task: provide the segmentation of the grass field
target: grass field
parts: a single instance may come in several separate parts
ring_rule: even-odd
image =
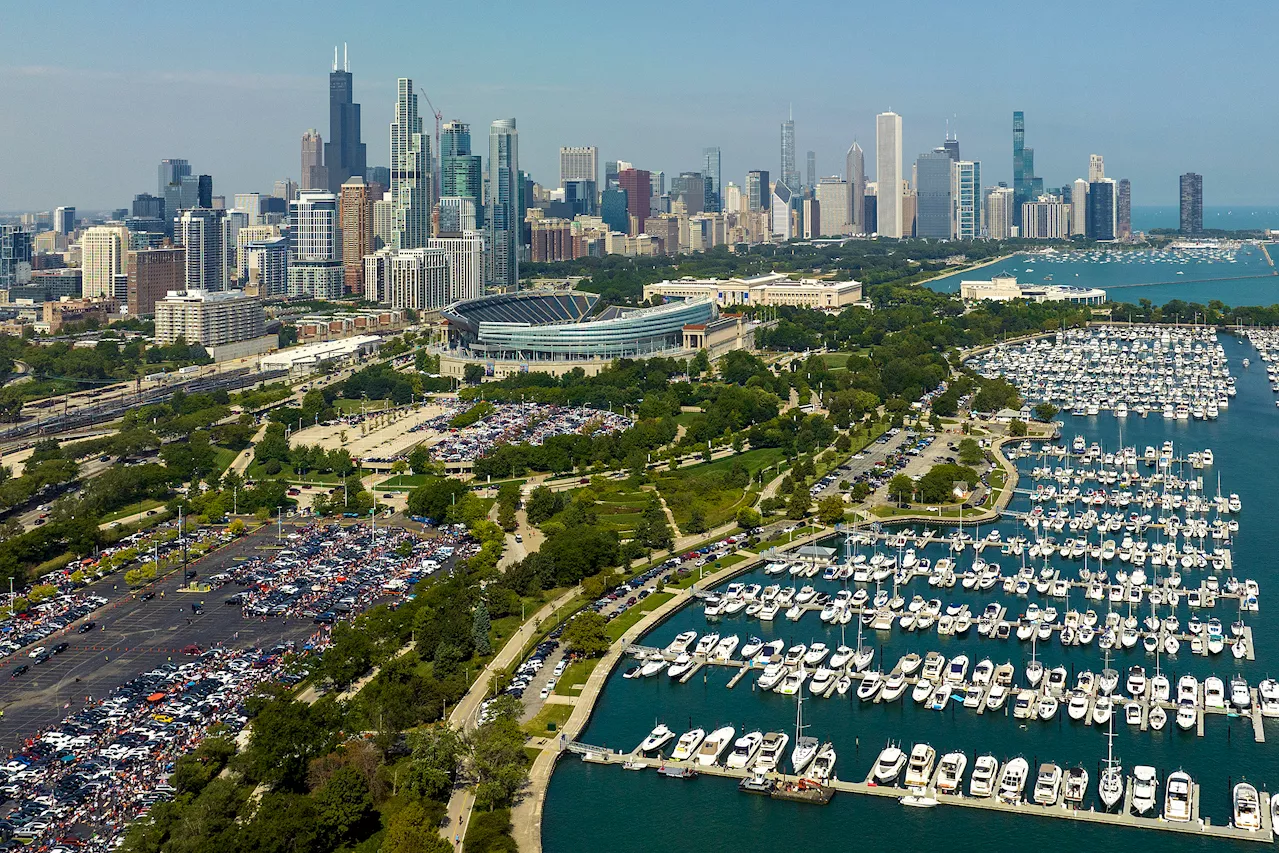
[[[849,357],[849,353],[839,352],[833,353],[825,353],[822,357],[827,367],[832,370],[840,370],[845,369]]]
[[[425,484],[430,477],[428,475],[408,474],[399,474],[392,477],[378,484],[375,488],[382,489],[410,490]]]
[[[100,518],[99,523],[107,523],[142,512],[159,507],[163,506],[164,502],[152,499],[146,499],[140,502],[131,503],[124,507],[111,513],[106,514]]]
[[[878,517],[887,518],[906,516],[927,516],[945,521],[949,519],[954,520],[959,517],[967,518],[982,515],[984,510],[972,507],[964,507],[962,516],[957,514],[957,505],[943,505],[940,517],[936,510],[922,505],[922,506],[900,508],[888,506],[877,506],[872,508],[871,512]]]
[[[642,489],[628,480],[620,481],[607,480],[591,486],[570,490],[575,496],[589,489],[596,499],[597,525],[603,529],[616,531],[621,538],[629,538],[641,520],[643,511],[650,499],[652,493]]]
[[[533,719],[521,727],[528,735],[545,737],[560,729],[568,720],[574,708],[573,705],[557,702],[547,702]],[[554,725],[554,730],[548,727]]]
[[[362,411],[366,412],[373,412],[392,407],[394,403],[389,400],[368,400],[340,398],[334,401],[334,408],[341,414],[358,413]]]
[[[241,451],[220,447],[215,447],[214,458],[213,473],[219,476],[229,468]]]
[[[606,633],[611,641],[616,641],[629,629],[637,623],[648,613],[674,597],[673,593],[661,592],[651,595],[630,608],[621,615],[610,621],[606,627]]]
[[[807,526],[798,527],[792,534],[784,534],[770,540],[760,543],[755,550],[758,554],[770,548],[788,544],[790,542],[816,531],[817,527]]]
[[[657,486],[682,531],[686,530],[695,509],[701,512],[706,527],[710,529],[732,520],[739,508],[754,505],[754,489],[730,479],[731,472],[740,467],[746,471],[748,484],[754,480],[758,472],[784,460],[786,455],[780,448],[764,448],[734,455],[712,462],[695,465],[658,475]]]
[[[589,658],[568,665],[557,682],[554,692],[558,695],[573,696],[579,695],[589,676],[599,662],[599,658]]]

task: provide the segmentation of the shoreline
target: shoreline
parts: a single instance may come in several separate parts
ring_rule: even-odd
[[[1014,252],[1003,255],[971,265],[962,265],[939,273],[926,279],[911,283],[914,286],[922,286],[939,279],[949,277],[958,273],[973,271],[996,264],[1020,254],[1027,254],[1024,252]]]

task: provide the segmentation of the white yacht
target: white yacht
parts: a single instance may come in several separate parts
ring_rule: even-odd
[[[1257,790],[1254,786],[1245,782],[1240,782],[1233,787],[1233,823],[1236,828],[1248,831],[1258,831],[1261,827],[1261,813],[1259,797]]]
[[[1029,770],[1028,762],[1020,756],[1011,760],[1005,765],[1000,777],[998,792],[999,800],[1011,804],[1020,803],[1026,783]]]
[[[917,743],[912,749],[908,762],[905,783],[906,788],[925,788],[931,780],[936,756],[936,752],[932,746],[926,743]]]
[[[901,750],[899,746],[891,742],[880,752],[873,770],[873,778],[876,784],[885,785],[890,785],[896,782],[907,762],[907,755]]]
[[[1036,804],[1047,806],[1056,805],[1061,790],[1062,776],[1062,770],[1058,765],[1051,763],[1045,763],[1040,766],[1033,792],[1033,799]]]
[[[967,763],[967,757],[964,752],[954,751],[943,755],[939,763],[939,769],[936,782],[936,788],[939,793],[954,794],[959,792],[962,781],[963,773]]]
[[[1168,777],[1166,784],[1166,795],[1163,816],[1166,821],[1175,822],[1188,822],[1191,818],[1191,777],[1183,771],[1176,771]]]
[[[696,754],[696,763],[702,766],[712,766],[717,763],[721,754],[730,744],[733,740],[735,733],[734,727],[727,726],[716,729],[706,736]]]
[[[981,798],[990,797],[994,789],[999,765],[994,756],[988,754],[977,757],[971,778],[969,788],[970,795]]]
[[[764,735],[757,757],[752,767],[753,771],[759,774],[774,772],[780,767],[785,748],[789,741],[789,737],[786,733],[770,732]]]
[[[649,753],[657,751],[668,742],[675,737],[675,733],[664,724],[658,724],[642,742],[637,750],[642,753]]]
[[[681,736],[671,756],[672,760],[689,760],[696,755],[699,747],[707,735],[704,729],[696,728],[685,733]]]
[[[763,742],[763,732],[753,731],[746,734],[736,740],[732,750],[726,761],[726,766],[731,769],[745,769],[752,761],[760,749]]]
[[[1147,765],[1138,765],[1133,768],[1132,807],[1135,813],[1142,817],[1155,808],[1158,784],[1155,768]]]

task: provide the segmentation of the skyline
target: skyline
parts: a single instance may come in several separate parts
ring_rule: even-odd
[[[535,12],[509,8],[512,35],[486,31],[481,21],[459,9],[432,10],[431,25],[459,34],[432,54],[406,46],[423,10],[399,9],[405,26],[385,39],[377,38],[379,13],[341,24],[350,9],[336,2],[255,10],[255,33],[288,27],[290,40],[247,42],[236,9],[184,9],[184,20],[214,49],[194,52],[157,39],[162,7],[150,3],[109,13],[83,2],[55,33],[37,25],[34,10],[20,7],[9,16],[12,29],[30,34],[11,47],[0,70],[0,109],[11,118],[0,127],[0,143],[10,154],[0,172],[0,211],[49,209],[62,203],[93,211],[125,206],[136,192],[149,191],[156,164],[164,157],[184,157],[197,173],[212,174],[219,195],[269,190],[275,180],[298,175],[300,136],[313,126],[328,140],[328,80],[335,45],[346,43],[369,165],[389,165],[389,133],[397,77],[412,77],[448,119],[487,129],[495,119],[514,117],[520,126],[521,167],[542,185],[557,186],[560,146],[599,146],[601,160],[625,160],[668,175],[701,169],[703,148],[721,148],[723,182],[741,185],[749,169],[780,171],[779,132],[790,110],[795,122],[795,151],[817,151],[817,176],[842,175],[850,142],[874,151],[876,114],[891,111],[902,115],[904,177],[917,156],[941,145],[946,127],[958,136],[963,158],[982,161],[984,186],[1012,182],[1011,115],[1025,112],[1027,145],[1036,149],[1036,173],[1052,188],[1086,175],[1090,153],[1105,156],[1108,174],[1132,179],[1135,207],[1176,203],[1179,174],[1204,174],[1206,206],[1274,204],[1277,182],[1275,147],[1277,121],[1275,7],[1256,4],[1258,26],[1241,32],[1213,29],[1175,10],[1149,19],[1139,11],[1091,4],[1077,12],[992,3],[993,15],[964,14],[940,3],[922,3],[920,16],[938,25],[915,29],[916,39],[887,49],[878,39],[856,40],[856,56],[830,56],[846,26],[821,26],[813,34],[808,87],[791,77],[741,85],[753,58],[741,49],[770,15],[764,3],[748,2],[741,17],[723,18],[708,9],[681,10],[679,23],[714,33],[711,64],[665,63],[643,44],[664,43],[669,15],[636,20],[606,9],[565,52],[538,35],[549,27]],[[1144,29],[1143,41],[1074,51],[1067,39],[1051,65],[1011,60],[1012,74],[992,79],[999,46],[1038,32],[1048,39],[1086,25],[1099,31]],[[887,9],[848,10],[820,2],[809,9],[813,20],[859,24],[866,31],[896,20]],[[973,88],[938,87],[962,43],[990,46],[974,56]],[[490,63],[456,62],[482,34],[504,59]],[[626,80],[598,71],[635,59],[654,66],[641,78]],[[1202,59],[1193,69],[1169,45],[1194,40]],[[630,28],[627,44],[610,46],[605,34],[624,20]],[[131,93],[120,99],[102,98],[105,90]],[[696,72],[705,85],[689,87],[689,73]],[[1242,87],[1239,80],[1263,80],[1262,86]],[[570,2],[568,12],[595,7]],[[824,84],[850,78],[846,87]]]

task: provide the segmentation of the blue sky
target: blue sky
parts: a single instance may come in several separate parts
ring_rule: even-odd
[[[748,168],[779,169],[779,122],[794,108],[798,165],[814,149],[820,175],[843,173],[844,151],[855,137],[868,153],[868,171],[874,179],[874,115],[889,108],[903,115],[905,173],[916,155],[940,144],[947,118],[960,138],[963,157],[982,160],[984,184],[1011,180],[1011,112],[1022,108],[1038,172],[1053,187],[1085,174],[1090,152],[1105,155],[1107,176],[1131,178],[1134,206],[1176,202],[1178,174],[1190,170],[1204,174],[1205,204],[1274,204],[1277,197],[1277,3],[1245,0],[1208,15],[1204,3],[1074,2],[765,3],[650,0],[647,4],[488,2],[466,4],[315,2],[74,2],[9,4],[4,13],[5,48],[0,70],[0,210],[47,209],[63,203],[89,209],[125,206],[136,192],[155,191],[156,164],[162,157],[184,157],[214,178],[217,194],[269,189],[275,179],[299,174],[299,138],[311,126],[328,136],[327,79],[334,43],[348,42],[370,164],[385,164],[396,76],[412,76],[446,116],[472,123],[474,145],[483,150],[489,121],[514,115],[519,123],[521,165],[543,184],[558,182],[558,146],[596,144],[603,159],[623,159],[671,174],[700,168],[702,146],[721,146],[723,180],[741,184]]]

